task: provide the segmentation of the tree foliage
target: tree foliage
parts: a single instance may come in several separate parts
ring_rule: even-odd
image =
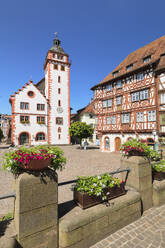
[[[79,138],[80,140],[80,144],[81,146],[81,141],[83,138],[87,138],[91,136],[93,133],[93,128],[89,125],[84,122],[77,122],[79,121],[72,123],[70,128],[69,129],[69,134],[72,136],[76,138]]]

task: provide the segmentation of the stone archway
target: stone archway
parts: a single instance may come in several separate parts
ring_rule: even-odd
[[[120,151],[121,143],[121,139],[118,137],[116,137],[115,140],[115,151]]]
[[[30,138],[28,133],[26,132],[22,132],[19,136],[19,145],[29,144],[30,142]]]

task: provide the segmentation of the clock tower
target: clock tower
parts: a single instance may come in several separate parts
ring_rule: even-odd
[[[53,42],[53,46],[49,50],[46,57],[44,66],[45,74],[45,94],[48,101],[48,144],[70,144],[69,128],[70,126],[70,68],[71,64],[69,61],[69,55],[66,53],[64,51],[60,44],[61,43],[56,34],[55,40],[54,38]]]

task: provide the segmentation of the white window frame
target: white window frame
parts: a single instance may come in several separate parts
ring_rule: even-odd
[[[148,99],[148,90],[149,89],[140,91],[140,100],[144,100]]]
[[[116,88],[118,89],[122,87],[122,83],[121,80],[118,80],[116,83]]]
[[[107,107],[112,107],[112,99],[108,99],[107,102]]]
[[[156,111],[154,110],[150,111],[148,111],[148,121],[151,122],[152,121],[156,121]]]
[[[116,115],[112,116],[112,124],[116,124],[116,116],[114,116]]]
[[[111,117],[109,115],[106,119],[106,124],[109,125],[111,124]]]
[[[107,108],[107,100],[103,100],[102,103],[103,108]]]
[[[139,92],[134,92],[131,94],[132,98],[132,102],[138,101],[139,99]]]
[[[112,84],[109,84],[105,86],[106,91],[112,91]]]
[[[143,122],[143,112],[137,112],[136,115],[136,122]]]
[[[126,123],[130,123],[130,113],[126,113],[121,115],[122,119],[122,123],[125,124]]]
[[[160,100],[161,104],[165,104],[165,93],[161,93],[160,96]]]
[[[119,97],[116,97],[116,103],[117,105],[121,105],[122,104],[122,100],[121,96],[117,96]]]
[[[139,72],[137,75],[137,81],[140,81],[144,79],[144,77],[143,72]]]

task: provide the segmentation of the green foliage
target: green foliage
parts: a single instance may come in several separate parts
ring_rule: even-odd
[[[49,157],[51,161],[51,162],[50,166],[56,170],[58,169],[62,170],[62,169],[66,163],[66,158],[62,155],[64,154],[61,148],[53,146],[43,145],[39,145],[41,146],[29,147],[22,147],[17,150],[12,150],[4,154],[3,159],[3,164],[4,170],[6,170],[10,171],[14,174],[19,174],[24,171],[20,166],[20,163],[26,163],[26,159],[29,159],[27,160],[28,162],[32,159],[34,160],[42,158],[42,159],[46,159]]]
[[[152,165],[152,169],[158,172],[165,172],[165,160],[162,160],[156,163],[153,163]]]
[[[93,128],[89,125],[88,125],[84,122],[76,122],[72,123],[70,128],[69,129],[69,133],[70,135],[80,139],[80,143],[81,145],[81,141],[83,138],[87,138],[90,137],[93,133]]]
[[[150,160],[154,160],[156,161],[160,159],[160,154],[156,151],[152,149],[151,148],[151,147],[146,145],[146,144],[142,142],[138,139],[131,139],[127,141],[123,144],[122,145],[120,150],[122,151],[122,155],[125,156],[131,156],[134,151],[135,153],[135,151],[139,153],[140,156],[140,153],[144,156],[148,158]]]
[[[3,221],[7,221],[13,219],[13,214],[9,212],[9,213],[4,216],[1,218],[0,217],[0,222]]]
[[[84,177],[86,176],[79,177],[76,183],[73,187],[73,189],[75,189],[78,191],[89,194],[90,195],[94,195],[98,196],[101,195],[105,200],[106,198],[105,189],[108,187],[112,188],[116,186],[120,186],[121,182],[122,183],[121,179],[115,178],[110,175],[111,174],[106,173],[105,174],[98,176],[90,176]]]
[[[0,127],[0,143],[2,139],[4,137],[2,129]]]

